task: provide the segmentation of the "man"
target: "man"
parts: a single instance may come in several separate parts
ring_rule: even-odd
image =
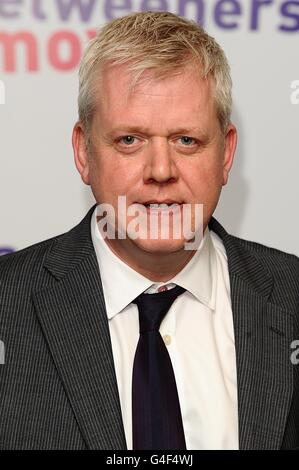
[[[229,235],[212,216],[222,188],[227,182],[236,147],[237,131],[231,120],[231,81],[227,61],[220,46],[196,24],[167,12],[157,13],[147,12],[125,16],[106,25],[88,47],[80,67],[79,120],[72,131],[75,162],[83,181],[91,187],[97,203],[78,226],[65,234],[0,259],[0,335],[5,347],[5,364],[1,366],[0,447],[6,449],[286,449],[299,447],[299,392],[298,369],[291,359],[293,341],[299,338],[299,261],[295,256]],[[162,312],[155,325],[143,326],[152,322],[157,310]],[[138,227],[133,223],[138,209],[141,216]],[[150,223],[157,223],[157,231],[153,237]],[[192,243],[200,232],[202,236],[195,247]],[[168,237],[162,236],[166,225]]]

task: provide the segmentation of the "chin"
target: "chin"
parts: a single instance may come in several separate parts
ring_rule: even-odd
[[[151,239],[153,240],[147,239],[135,239],[137,240],[132,240],[135,245],[140,249],[149,253],[163,253],[165,254],[184,250],[185,243],[185,239]]]

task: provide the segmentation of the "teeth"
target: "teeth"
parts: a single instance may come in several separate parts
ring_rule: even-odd
[[[175,207],[180,205],[177,203],[169,204],[163,203],[161,204],[147,204],[147,207],[149,207],[153,209],[167,209]]]

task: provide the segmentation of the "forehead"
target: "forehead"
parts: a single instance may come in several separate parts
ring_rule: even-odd
[[[214,83],[211,77],[204,79],[200,77],[200,72],[190,65],[181,70],[176,74],[170,74],[162,78],[157,77],[154,71],[150,70],[145,71],[136,85],[132,89],[132,75],[125,64],[104,68],[101,74],[101,82],[97,89],[96,98],[96,112],[101,118],[102,124],[113,124],[126,121],[134,125],[137,121],[146,121],[142,124],[154,124],[166,120],[170,124],[185,124],[196,124],[195,120],[208,121],[212,119],[217,119],[214,100]]]

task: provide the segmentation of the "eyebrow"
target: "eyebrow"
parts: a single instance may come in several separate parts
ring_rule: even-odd
[[[118,127],[111,130],[108,135],[111,135],[117,132],[122,132],[131,133],[140,132],[145,134],[149,134],[151,133],[149,128],[141,126],[133,126],[126,125],[122,126],[118,126]],[[189,134],[195,132],[199,133],[199,134],[204,136],[206,134],[201,128],[197,127],[179,127],[181,128],[168,129],[167,133],[170,135],[173,134]]]

